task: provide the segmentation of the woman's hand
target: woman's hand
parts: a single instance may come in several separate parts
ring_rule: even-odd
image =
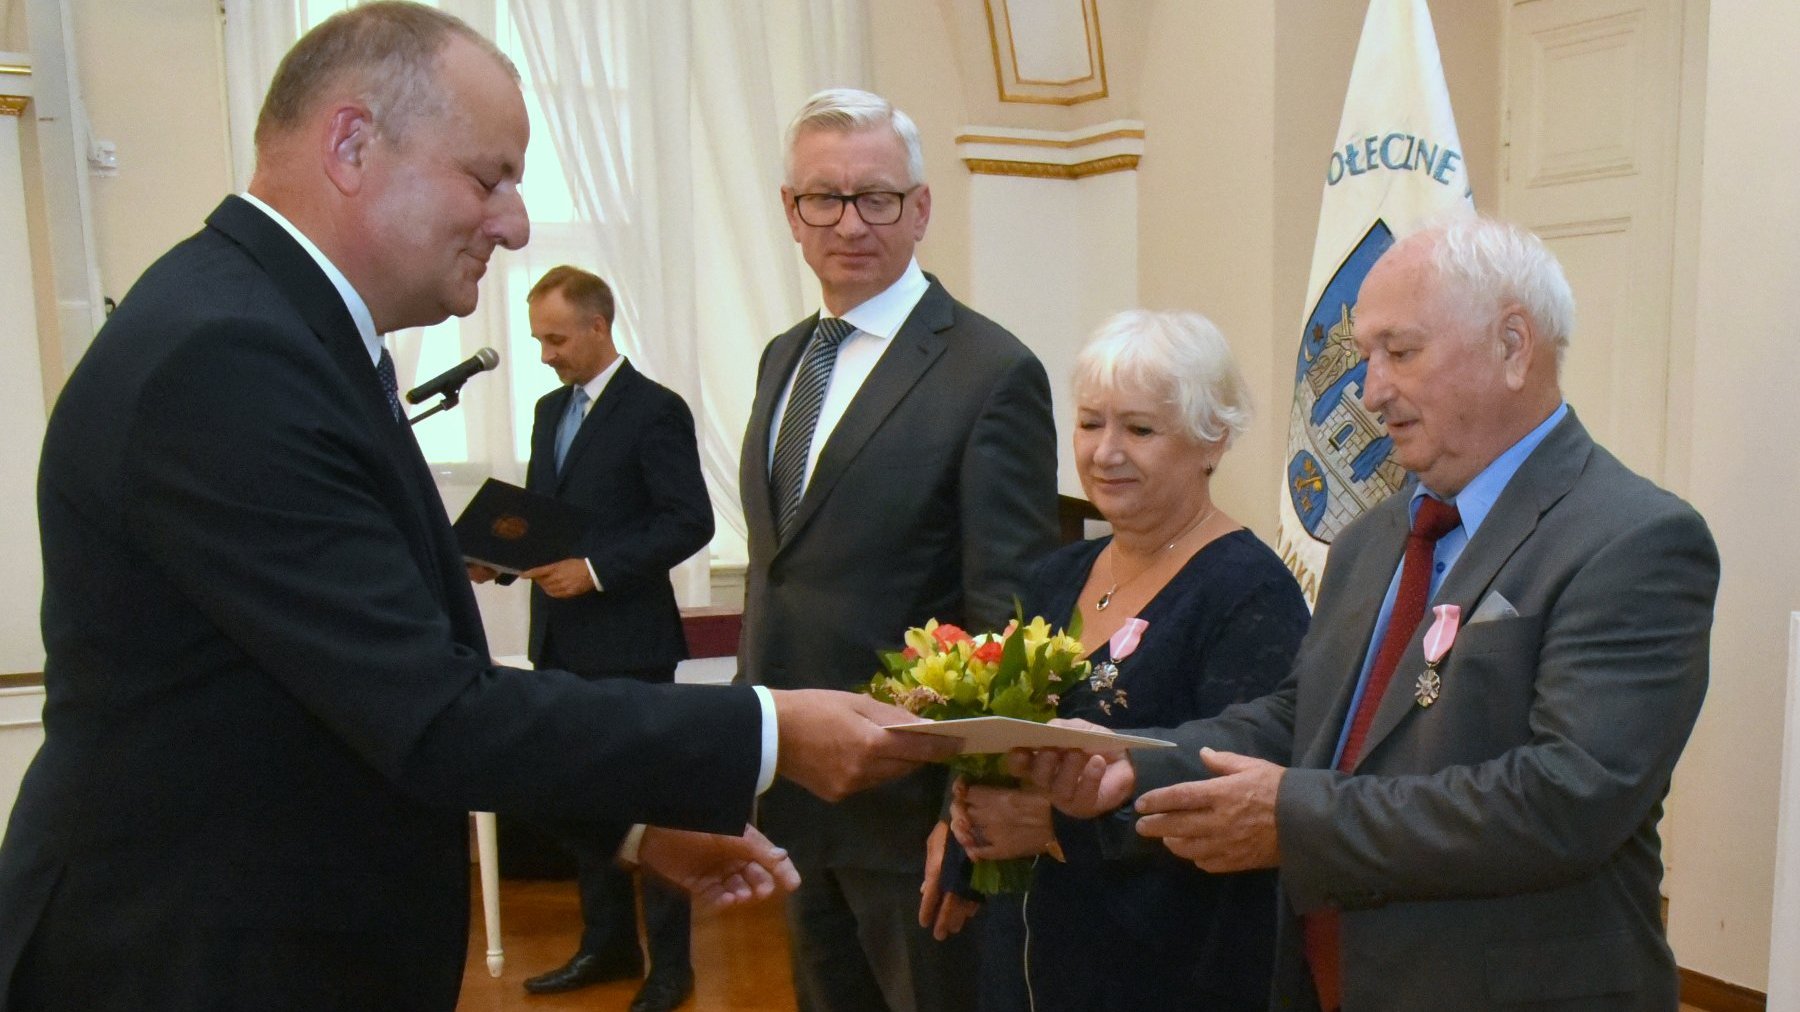
[[[931,929],[936,940],[942,941],[959,932],[967,921],[981,908],[978,902],[941,889],[939,881],[949,824],[938,822],[927,838],[925,876],[921,887],[920,926]]]
[[[951,829],[970,857],[979,860],[995,860],[1030,857],[1053,850],[1056,842],[1051,817],[1051,805],[1045,797],[1024,790],[975,785],[958,780],[953,789]]]

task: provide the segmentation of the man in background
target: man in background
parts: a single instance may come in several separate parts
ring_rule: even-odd
[[[668,571],[707,546],[713,533],[712,511],[701,471],[692,413],[679,395],[644,376],[617,352],[612,335],[614,294],[602,278],[566,264],[548,271],[527,294],[529,322],[543,360],[564,384],[537,401],[526,488],[581,508],[591,519],[572,556],[522,573],[531,582],[529,654],[536,667],[569,670],[587,679],[623,678],[669,684],[688,648]],[[578,950],[564,966],[524,981],[530,993],[557,993],[643,974],[633,875],[584,834],[560,834],[578,862],[583,932]],[[689,901],[684,893],[652,877],[641,879],[650,973],[630,1012],[668,1012],[692,992]],[[494,570],[471,564],[470,575],[479,583],[496,578]]]
[[[1685,503],[1630,471],[1590,437],[1561,395],[1558,372],[1573,329],[1574,300],[1559,263],[1535,235],[1503,223],[1473,218],[1430,227],[1400,240],[1369,271],[1354,310],[1354,338],[1367,363],[1362,398],[1384,420],[1396,457],[1417,484],[1366,513],[1335,540],[1312,624],[1289,678],[1271,695],[1173,731],[1182,748],[1111,761],[1040,753],[1029,772],[1069,815],[1107,813],[1139,789],[1137,831],[1213,873],[1278,867],[1284,897],[1272,1008],[1419,1011],[1451,1009],[1670,1010],[1678,1005],[1677,969],[1660,924],[1660,806],[1704,696],[1719,557],[1703,520]]]
[[[1054,545],[1056,448],[1047,378],[1041,363],[1012,334],[953,299],[913,258],[932,210],[918,133],[910,118],[874,94],[840,88],[813,96],[789,126],[783,203],[794,238],[821,285],[824,309],[770,342],[762,358],[741,460],[740,486],[748,527],[749,567],[740,666],[746,681],[774,687],[857,687],[875,673],[878,649],[898,647],[903,630],[932,618],[978,630],[997,629],[1010,617],[1027,565]],[[930,769],[837,805],[780,786],[764,797],[758,822],[790,848],[805,883],[787,906],[795,986],[805,1012],[902,1012],[973,1008],[973,943],[960,936],[940,945],[918,923],[925,843],[937,824],[946,778]]]
[[[912,769],[921,744],[875,726],[904,714],[854,695],[586,681],[564,672],[496,669],[444,508],[404,418],[383,333],[471,313],[490,254],[524,245],[530,228],[518,190],[529,127],[515,69],[464,22],[419,4],[378,1],[333,17],[301,39],[276,71],[256,129],[258,164],[247,195],[227,197],[199,233],[164,255],[134,286],[70,376],[49,421],[38,483],[44,563],[45,741],[25,777],[0,850],[0,1009],[452,1010],[468,946],[469,810],[591,822],[596,837],[629,843],[627,824],[651,821],[743,837],[647,829],[627,851],[716,903],[749,898],[795,884],[781,852],[744,827],[756,792],[779,772],[832,798]]]

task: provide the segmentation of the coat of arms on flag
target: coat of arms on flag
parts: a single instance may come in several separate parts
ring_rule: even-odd
[[[1281,500],[1280,552],[1310,600],[1315,596],[1330,541],[1352,520],[1402,486],[1406,473],[1390,459],[1391,441],[1380,418],[1369,413],[1360,401],[1365,365],[1353,341],[1354,301],[1369,268],[1395,240],[1440,214],[1474,210],[1426,0],[1372,0],[1365,19],[1335,144],[1325,159],[1325,185],[1296,363]]]

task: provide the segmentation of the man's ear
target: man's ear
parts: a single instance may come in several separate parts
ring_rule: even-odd
[[[795,241],[799,242],[806,227],[798,216],[798,212],[794,204],[795,192],[790,186],[784,185],[780,188],[780,196],[783,206],[785,215],[790,226],[790,230]]]
[[[1501,313],[1499,323],[1504,376],[1508,387],[1515,391],[1523,388],[1539,343],[1539,334],[1524,306],[1514,304],[1506,307]]]
[[[377,137],[370,109],[359,103],[343,103],[332,110],[327,121],[322,153],[326,174],[339,191],[346,195],[354,195],[361,187],[367,162]]]
[[[916,217],[913,238],[915,242],[923,240],[929,223],[931,210],[931,193],[928,184],[921,184],[913,197]]]

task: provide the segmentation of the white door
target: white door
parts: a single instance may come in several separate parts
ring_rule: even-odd
[[[1563,262],[1577,299],[1577,326],[1563,370],[1563,393],[1593,434],[1629,466],[1659,483],[1667,480],[1666,420],[1669,412],[1671,305],[1684,0],[1515,0],[1506,25],[1501,216],[1527,226],[1543,237]]]

